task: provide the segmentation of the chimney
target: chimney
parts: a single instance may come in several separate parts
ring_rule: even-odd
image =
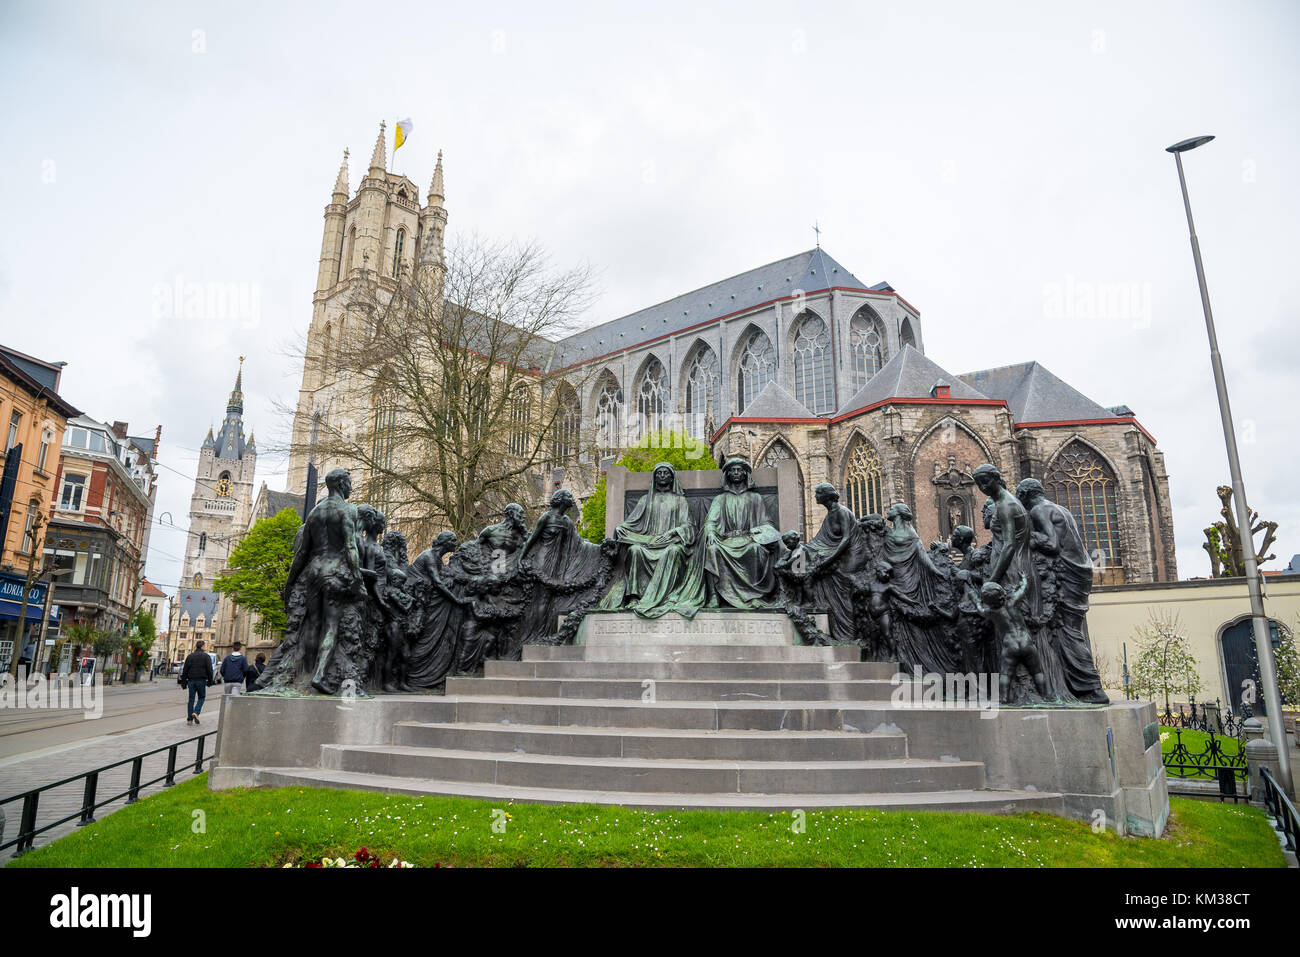
[[[115,436],[120,439],[125,439],[127,436],[127,432],[128,424],[120,421],[114,421],[112,425],[112,431]]]

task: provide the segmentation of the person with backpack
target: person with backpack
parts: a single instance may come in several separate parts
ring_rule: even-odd
[[[187,724],[199,724],[199,715],[206,697],[206,688],[215,683],[211,659],[203,650],[204,641],[196,641],[195,649],[185,660],[178,678],[178,684],[184,688],[188,688]]]
[[[248,673],[254,669],[246,657],[241,653],[241,643],[237,641],[232,644],[232,650],[222,663],[220,671],[222,679],[225,684],[223,690],[224,694],[240,694],[244,689],[244,684]]]
[[[250,665],[245,678],[245,691],[249,693],[253,692],[256,683],[266,668],[266,659],[265,654],[259,653],[257,656],[254,664]]]

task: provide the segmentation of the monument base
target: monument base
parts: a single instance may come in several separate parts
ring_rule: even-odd
[[[655,619],[643,618],[629,611],[590,611],[579,627],[575,640],[575,645],[617,647],[633,645],[750,646],[797,646],[801,641],[793,622],[783,611],[764,612],[735,609],[708,609],[699,611],[692,619],[671,612]],[[818,630],[828,632],[827,615],[816,615]]]

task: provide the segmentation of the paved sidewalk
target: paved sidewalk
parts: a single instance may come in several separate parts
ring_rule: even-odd
[[[0,761],[0,799],[51,782],[93,769],[217,729],[220,710],[220,695],[209,695],[200,726],[191,726],[181,717],[134,731],[97,737],[75,747],[54,748]],[[38,827],[80,810],[83,801],[85,781],[80,780],[40,794],[37,821]],[[99,775],[96,801],[124,792],[130,785],[131,767],[129,763]],[[176,783],[192,778],[197,743],[193,742],[178,748]],[[9,840],[16,836],[22,812],[22,801],[0,804],[0,809],[6,816],[3,840]],[[168,755],[166,751],[143,760],[141,781],[165,775]],[[75,819],[36,837],[35,846],[39,847],[76,829]],[[125,805],[124,798],[94,812],[97,820]],[[205,759],[215,753],[215,737],[204,740]],[[141,791],[141,796],[163,790],[160,783]],[[0,862],[8,860],[14,852],[12,848],[0,852]]]

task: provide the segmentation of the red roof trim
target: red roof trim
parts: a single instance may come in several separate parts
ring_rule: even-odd
[[[628,345],[560,368],[557,372],[562,372],[639,348],[719,322],[770,306],[776,303],[795,299],[794,294],[776,298],[726,314],[702,321],[689,326]],[[904,303],[919,318],[919,312],[898,293],[859,287],[833,286],[802,293],[802,299],[828,292],[837,291],[866,293],[874,295],[894,296]]]
[[[1015,423],[1015,429],[1059,427],[1067,427],[1089,425],[1130,424],[1140,430],[1154,445],[1158,444],[1156,439],[1138,422],[1134,416],[1119,417],[1102,419],[1093,419]]]
[[[956,398],[951,397],[913,397],[907,398],[893,397],[878,401],[862,408],[835,416],[829,420],[836,423],[849,419],[889,404],[950,405],[998,406],[1006,407],[1006,402],[1002,400],[990,399],[968,399]]]

